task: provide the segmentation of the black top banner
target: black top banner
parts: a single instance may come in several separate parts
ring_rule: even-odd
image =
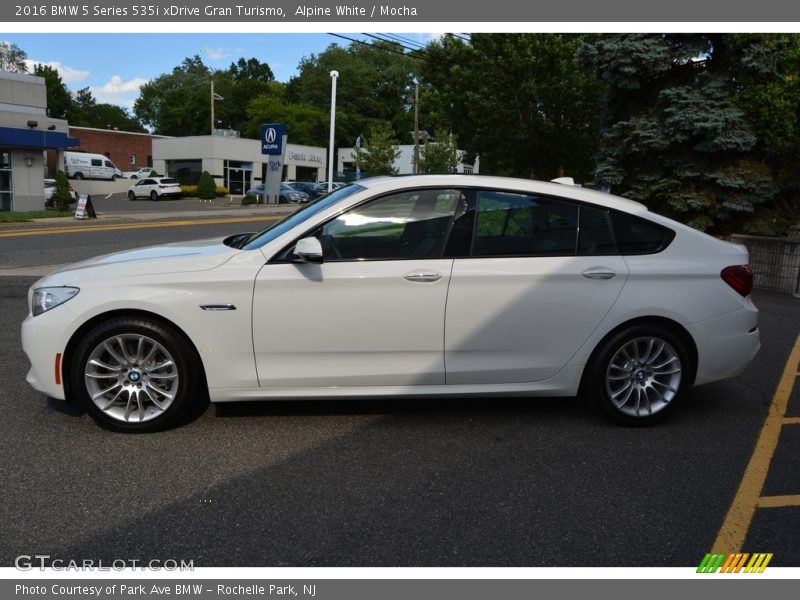
[[[649,0],[545,0],[522,2],[518,0],[382,0],[319,0],[304,2],[293,0],[175,0],[105,1],[75,2],[67,0],[63,2],[35,2],[21,1],[0,4],[0,21],[11,23],[90,22],[181,23],[232,22],[259,22],[276,24],[305,22],[318,23],[330,22],[375,23],[400,22],[423,23],[456,22],[491,23],[514,22],[656,22],[773,23],[800,22],[800,3],[791,3],[784,0],[762,0],[756,3],[746,0],[720,0],[705,2],[693,0],[672,0],[668,2]]]

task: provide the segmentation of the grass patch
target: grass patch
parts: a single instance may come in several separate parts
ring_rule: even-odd
[[[61,212],[50,210],[41,210],[37,211],[21,211],[17,212],[13,211],[0,211],[0,223],[9,223],[28,222],[34,219],[46,218],[65,217],[74,216],[74,211],[67,211]]]

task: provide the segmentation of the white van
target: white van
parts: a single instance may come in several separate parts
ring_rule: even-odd
[[[78,152],[70,152],[68,151],[64,153],[64,162],[65,172],[69,178],[82,179],[100,179],[113,180],[117,177],[122,177],[121,171],[115,166],[113,162],[104,155]]]

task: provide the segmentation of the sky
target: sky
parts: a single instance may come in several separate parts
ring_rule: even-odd
[[[332,44],[349,45],[348,41],[323,33],[222,33],[218,34],[200,33],[180,34],[176,33],[86,34],[37,33],[15,34],[0,31],[0,40],[14,43],[26,53],[29,60],[50,65],[58,70],[64,82],[71,91],[89,87],[97,101],[120,105],[131,109],[141,86],[151,79],[170,71],[187,57],[199,55],[205,64],[213,69],[224,69],[241,57],[248,58],[254,57],[269,65],[277,80],[285,82],[295,74],[302,58],[319,53]],[[430,34],[404,34],[423,43],[430,39]],[[352,37],[364,38],[358,34],[343,34]]]

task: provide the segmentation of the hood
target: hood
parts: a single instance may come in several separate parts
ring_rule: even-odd
[[[225,263],[233,256],[242,251],[224,245],[221,238],[146,247],[104,255],[69,265],[50,274],[41,280],[35,285],[69,285],[83,281],[207,270],[215,268]]]

